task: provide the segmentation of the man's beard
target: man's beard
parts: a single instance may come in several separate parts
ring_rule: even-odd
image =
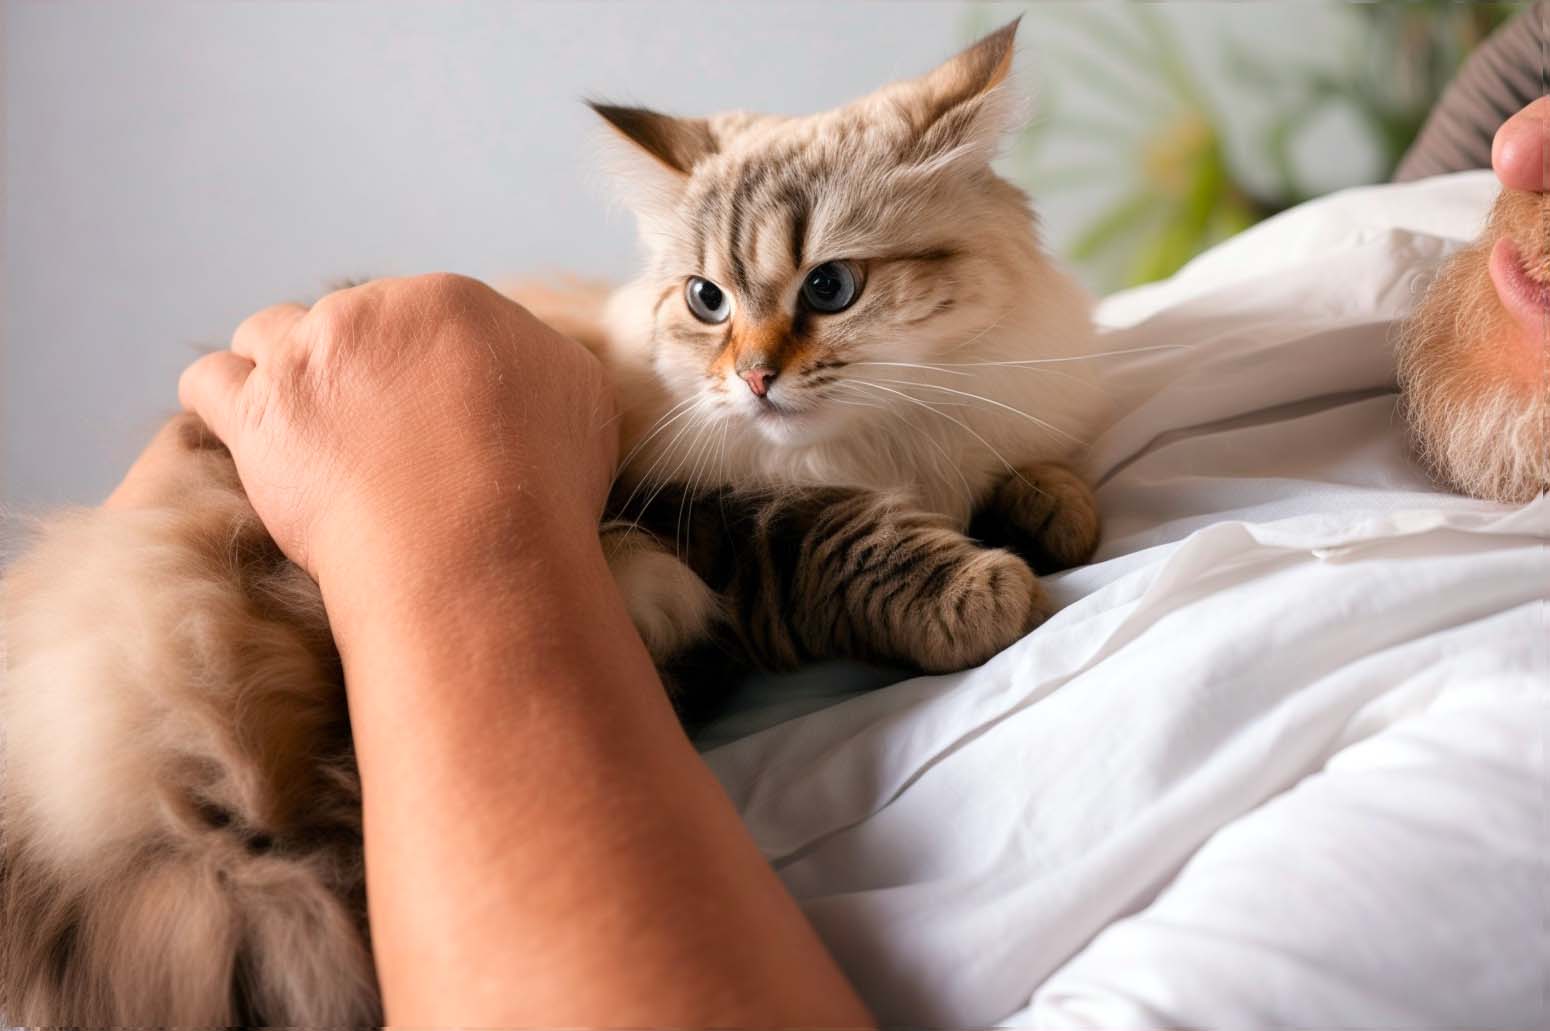
[[[1522,248],[1524,269],[1534,282],[1550,284],[1550,197],[1503,191],[1481,239],[1446,263],[1415,314],[1402,326],[1396,347],[1403,404],[1422,456],[1438,478],[1468,495],[1510,503],[1524,503],[1550,488],[1550,319],[1546,324],[1544,341],[1524,342],[1522,329],[1504,310],[1489,275],[1489,257],[1496,241],[1507,234]]]

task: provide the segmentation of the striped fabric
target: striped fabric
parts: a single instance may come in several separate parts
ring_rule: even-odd
[[[1444,173],[1491,167],[1491,142],[1500,125],[1529,102],[1546,94],[1546,56],[1550,46],[1550,0],[1538,0],[1491,35],[1471,56],[1432,111],[1424,127],[1395,170],[1394,181],[1406,181]]]

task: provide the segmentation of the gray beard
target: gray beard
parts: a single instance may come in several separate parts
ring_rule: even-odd
[[[1469,395],[1438,389],[1428,383],[1426,373],[1440,370],[1424,370],[1409,383],[1405,409],[1424,459],[1438,477],[1470,496],[1514,504],[1526,503],[1550,488],[1550,401],[1532,399],[1506,385],[1487,392]]]
[[[1475,360],[1479,346],[1514,330],[1497,300],[1487,272],[1486,259],[1498,234],[1489,231],[1480,242],[1454,256],[1438,275],[1421,304],[1401,330],[1397,346],[1398,370],[1404,409],[1421,456],[1438,480],[1470,496],[1519,505],[1550,489],[1550,346],[1543,351],[1541,377],[1537,389],[1494,376],[1490,364]]]

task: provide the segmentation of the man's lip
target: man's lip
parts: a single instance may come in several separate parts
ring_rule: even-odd
[[[1510,237],[1504,236],[1495,243],[1489,258],[1489,273],[1499,299],[1507,311],[1526,333],[1540,338],[1550,333],[1550,290],[1529,277],[1524,267],[1518,246]]]

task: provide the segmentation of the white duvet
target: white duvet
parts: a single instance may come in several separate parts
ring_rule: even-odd
[[[1093,565],[1053,580],[1064,608],[1044,626],[978,670],[855,693],[863,674],[832,671],[762,682],[712,734],[708,758],[761,846],[875,1012],[887,1023],[936,1026],[1035,1025],[1042,1028],[1259,1027],[1543,1027],[1550,1023],[1550,821],[1545,750],[1550,703],[1550,497],[1517,510],[1440,493],[1412,460],[1396,412],[1389,335],[1442,255],[1476,234],[1496,189],[1488,172],[1350,191],[1303,206],[1212,250],[1168,282],[1114,296],[1100,307],[1106,350],[1148,349],[1104,361],[1124,416],[1093,448],[1107,538]],[[839,695],[844,701],[747,733]]]

